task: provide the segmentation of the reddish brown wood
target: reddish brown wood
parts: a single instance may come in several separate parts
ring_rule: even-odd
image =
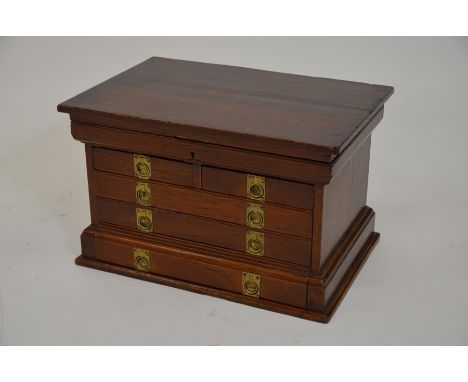
[[[231,292],[242,293],[242,272],[252,272],[251,266],[245,264],[232,262],[229,267],[225,262],[221,265],[202,262],[196,260],[150,250],[151,262],[151,272],[189,282]],[[277,273],[273,274],[266,269],[262,269],[260,273],[257,267],[256,272],[261,274],[261,297],[266,300],[270,300],[289,305],[305,308],[307,287],[306,278],[302,278],[301,282],[282,279]],[[133,251],[134,245],[96,239],[96,259],[128,268],[133,268]]]
[[[334,313],[335,309],[330,310],[330,312],[324,313],[316,311],[311,311],[285,304],[263,299],[253,299],[252,297],[233,292],[226,291],[202,285],[147,272],[139,272],[131,269],[105,262],[93,260],[82,255],[76,258],[75,263],[79,265],[138,279],[178,288],[201,294],[217,297],[251,306],[298,317],[323,323],[327,323]],[[339,295],[336,305],[337,307],[349,286]]]
[[[151,175],[151,179],[156,181],[174,184],[189,187],[193,186],[192,168],[191,164],[151,157],[151,164],[152,170]],[[94,169],[106,172],[124,175],[134,177],[134,162],[133,153],[99,148],[95,148],[93,151]]]
[[[246,226],[247,206],[252,201],[194,189],[181,187],[162,183],[151,182],[151,198],[152,206],[161,209],[185,213]],[[265,222],[264,227],[265,231],[277,232],[310,239],[312,231],[312,212],[264,203]],[[95,191],[98,196],[135,203],[135,185],[138,180],[99,172],[95,173]]]
[[[331,179],[332,168],[329,164],[267,154],[252,152],[245,150],[227,148],[222,146],[208,145],[200,143],[146,134],[138,134],[132,131],[126,131],[72,122],[71,127],[72,136],[79,141],[97,146],[121,150],[148,155],[163,156],[172,159],[187,161],[195,160],[199,163],[229,169],[307,183],[328,183]]]
[[[218,289],[208,286],[190,282],[149,272],[138,272],[133,269],[89,258],[86,253],[76,258],[76,264],[139,279],[150,281],[195,292],[209,295],[253,306],[310,320],[326,323],[330,320],[356,277],[360,269],[364,264],[379,238],[379,234],[373,233],[356,257],[342,279],[339,285],[331,296],[325,308],[314,309],[309,306],[307,309],[299,308],[289,305],[263,299],[257,299],[237,293]],[[165,247],[161,244],[151,243],[139,240],[118,232],[114,233],[110,230],[101,231],[89,226],[82,234],[93,238],[97,236],[104,239],[139,247],[146,245],[150,250],[171,254],[178,252],[173,246]],[[182,257],[193,256],[203,261],[211,261],[217,257],[203,258],[200,251],[190,253],[185,250],[177,253]],[[316,287],[320,287],[320,279],[310,275],[308,289],[310,305],[311,290]],[[281,276],[296,283],[301,283],[301,277],[289,278],[294,274],[282,273]],[[260,274],[262,268],[252,267],[251,272]],[[273,277],[277,277],[277,273],[273,273]]]
[[[286,272],[286,276],[291,275],[291,280],[297,280],[297,276],[304,277],[309,276],[308,283],[315,285],[321,285],[321,278],[317,275],[310,275],[309,267],[297,264],[280,261],[275,259],[256,256],[251,256],[247,257],[239,252],[228,249],[215,246],[205,243],[198,243],[193,241],[189,241],[171,236],[172,237],[152,233],[150,234],[102,222],[98,225],[89,226],[85,231],[93,238],[97,232],[102,236],[110,237],[110,241],[117,237],[125,238],[125,240],[133,240],[143,245],[150,245],[159,250],[169,251],[180,256],[194,257],[198,260],[209,263],[218,263],[221,259],[228,262],[232,260],[243,263],[247,263],[251,266],[255,266],[266,267],[272,271]],[[82,255],[87,255],[84,251]],[[93,247],[89,244],[88,248]]]
[[[73,119],[116,127],[115,121],[102,119],[116,117],[121,121],[119,127],[186,139],[200,140],[205,142],[282,154],[293,155],[319,160],[325,156],[339,154],[360,131],[372,113],[381,106],[393,91],[392,87],[260,71],[252,69],[239,68],[154,57],[59,105],[59,111],[70,113]]]
[[[314,186],[307,184],[287,181],[275,178],[267,177],[265,181],[266,195],[265,200],[266,202],[290,206],[302,209],[312,210],[314,205]],[[203,182],[202,186],[204,190],[242,197],[248,197],[246,183],[246,173],[225,170],[217,168],[203,167]]]
[[[328,223],[322,227],[321,238],[321,243],[320,264],[323,264],[331,253],[333,249],[362,209],[366,205],[370,147],[370,136],[355,153],[337,176],[333,178],[331,183],[324,186],[323,203],[322,220]]]
[[[372,209],[368,207],[364,207],[348,229],[341,238],[339,242],[335,247],[333,252],[328,258],[321,268],[320,274],[321,276],[319,285],[316,279],[309,279],[308,298],[308,308],[321,311],[325,310],[333,295],[340,287],[351,265],[362,252],[367,252],[363,249],[368,241],[376,241],[379,235],[374,232],[375,215]]]
[[[378,110],[363,129],[350,144],[345,152],[335,158],[332,164],[331,174],[333,176],[339,172],[346,164],[363,143],[369,138],[373,130],[378,124],[382,120],[384,113],[384,107]]]
[[[82,255],[76,259],[77,264],[215,296],[262,308],[327,323],[380,237],[374,230],[374,213],[366,204],[371,133],[383,116],[383,104],[393,91],[390,87],[282,74],[255,70],[156,58],[153,58],[59,105],[58,110],[70,113],[73,138],[85,142],[92,225],[82,233]],[[247,198],[246,174],[266,177],[266,201],[260,201]],[[259,230],[246,226],[246,207],[250,203],[263,205],[266,225]],[[246,253],[246,233],[252,231],[264,233],[265,252],[262,257]],[[133,154],[151,156],[152,179],[144,180],[135,178]],[[261,277],[260,298],[243,295],[242,272],[248,272]],[[152,209],[153,223],[151,232],[140,232],[136,226],[136,208]],[[151,258],[151,272],[135,271],[134,248],[149,250]],[[135,187],[139,181],[151,186],[151,207],[137,204]]]
[[[95,247],[95,231],[88,228],[88,229],[83,231],[80,237],[81,240],[82,254],[88,258],[94,259],[96,258]]]
[[[202,167],[200,164],[196,163],[194,163],[192,167],[192,171],[193,185],[194,187],[199,189],[202,188]]]
[[[323,222],[323,185],[315,185],[314,199],[313,224],[312,241],[311,264],[311,273],[319,273],[321,266],[321,238]]]
[[[240,252],[245,261],[250,261],[259,257],[246,254],[246,232],[250,229],[238,225],[226,223],[191,215],[153,208],[153,233],[188,240],[199,243],[203,243]],[[265,248],[264,259],[274,259],[290,263],[306,266],[310,266],[310,258],[311,244],[310,240],[272,233],[264,232]],[[124,203],[109,199],[97,198],[97,218],[99,223],[113,224],[133,230],[137,230],[135,204]]]
[[[94,170],[93,149],[91,145],[87,144],[85,146],[86,161],[87,173],[88,185],[89,197],[90,209],[91,223],[97,223],[97,217],[95,216],[96,206],[96,196],[94,187],[95,185],[94,174],[95,174]]]
[[[359,227],[359,233],[353,236],[349,239],[352,243],[341,247],[336,250],[337,255],[330,267],[330,271],[327,273],[323,273],[325,288],[325,303],[329,302],[331,297],[337,288],[349,268],[364,246],[376,239],[375,236],[379,234],[374,233],[375,217],[373,210],[371,213],[367,216],[363,226]]]

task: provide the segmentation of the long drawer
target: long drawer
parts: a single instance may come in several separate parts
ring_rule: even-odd
[[[200,285],[245,295],[253,299],[259,299],[272,301],[302,308],[306,308],[307,288],[307,277],[279,271],[273,269],[245,264],[239,262],[202,258],[189,255],[182,255],[173,250],[163,250],[144,242],[134,241],[124,238],[120,242],[115,239],[109,240],[97,235],[95,241],[95,256],[97,260],[133,269],[142,272],[147,272]]]
[[[96,171],[94,175],[95,179],[95,192],[97,196],[134,203],[166,210],[184,213],[245,226],[264,231],[276,232],[304,238],[311,238],[312,232],[312,212],[265,203],[260,204],[247,199],[238,198],[201,190],[161,183],[157,183],[149,180],[144,181],[100,172]]]
[[[306,266],[310,266],[311,258],[311,240],[272,233],[264,233],[241,226],[171,211],[151,208],[151,225],[144,233],[163,235],[214,246],[240,252],[247,256],[262,257]],[[136,210],[140,208],[132,204],[98,197],[96,202],[98,221],[102,223],[107,223],[134,230],[138,230],[138,215]]]

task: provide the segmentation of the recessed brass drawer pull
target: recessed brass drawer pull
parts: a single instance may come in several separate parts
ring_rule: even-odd
[[[247,215],[246,213],[247,220],[247,225],[252,227],[259,228],[263,228],[264,224],[264,209],[262,205],[261,205],[249,203],[247,205]]]
[[[150,254],[148,250],[146,250],[138,248],[134,248],[134,266],[135,270],[147,272],[151,271],[151,267]]]
[[[260,297],[260,282],[261,280],[260,275],[253,274],[251,273],[243,272],[242,275],[242,291],[244,295],[246,295],[258,298]]]
[[[247,174],[247,197],[251,199],[259,200],[264,201],[265,199],[266,190],[265,185],[265,178],[261,176],[251,175],[252,174]]]
[[[137,229],[146,232],[152,232],[153,228],[152,215],[152,211],[147,209],[136,208]]]
[[[134,154],[134,169],[135,177],[145,179],[150,179],[151,177],[151,161],[149,157],[147,156],[140,155],[136,154]]]
[[[263,256],[264,254],[264,234],[259,232],[252,231],[248,231],[246,234],[246,252],[252,255],[259,256]]]
[[[142,205],[149,206],[151,205],[151,188],[150,184],[141,182],[137,182],[136,187],[136,199],[137,203]]]

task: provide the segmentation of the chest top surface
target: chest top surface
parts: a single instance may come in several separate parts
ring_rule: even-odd
[[[118,121],[118,127],[154,134],[254,150],[284,155],[285,150],[290,150],[293,156],[311,159],[308,153],[319,153],[325,158],[340,154],[380,109],[393,92],[393,87],[354,82],[287,74],[260,70],[171,59],[153,57],[58,105],[58,110],[70,114],[72,120],[113,127]]]

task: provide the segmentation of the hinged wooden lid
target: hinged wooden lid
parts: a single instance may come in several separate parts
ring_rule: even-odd
[[[115,127],[183,139],[326,162],[330,162],[345,149],[382,107],[393,91],[393,87],[329,79],[287,74],[229,66],[153,57],[138,65],[58,105],[58,111],[69,113],[72,120],[98,125]]]

